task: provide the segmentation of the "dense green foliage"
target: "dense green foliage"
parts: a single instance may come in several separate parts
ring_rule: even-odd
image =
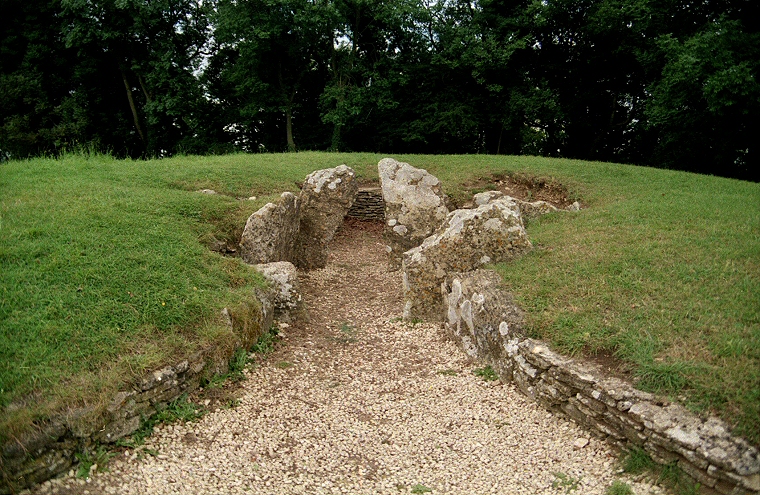
[[[759,180],[757,139],[751,130],[760,110],[758,9],[751,0],[705,0],[697,4],[684,0],[435,0],[93,0],[46,0],[42,2],[4,0],[0,48],[0,155],[15,158],[59,153],[65,149],[93,149],[130,157],[163,157],[181,153],[214,154],[234,151],[345,150],[376,152],[526,154],[650,165]]]

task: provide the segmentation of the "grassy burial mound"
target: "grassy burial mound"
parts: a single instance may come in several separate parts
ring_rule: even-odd
[[[3,163],[0,170],[0,441],[7,439],[56,414],[88,405],[96,416],[116,392],[147,372],[210,346],[231,346],[233,341],[219,315],[222,308],[243,305],[261,279],[232,255],[248,215],[284,191],[294,189],[310,171],[346,163],[365,181],[376,180],[379,155],[359,154],[299,153],[284,155],[238,155],[215,157],[186,157],[144,162],[121,161],[99,156]],[[521,259],[498,267],[520,304],[526,309],[532,336],[548,340],[564,352],[592,357],[631,377],[643,389],[665,393],[699,410],[717,412],[754,443],[760,443],[760,185],[745,182],[633,166],[526,157],[470,156],[396,156],[439,177],[456,204],[466,202],[474,192],[500,187],[510,177],[529,187],[527,195],[546,190],[571,202],[579,198],[585,209],[573,214],[551,214],[529,223],[528,230],[536,249]]]

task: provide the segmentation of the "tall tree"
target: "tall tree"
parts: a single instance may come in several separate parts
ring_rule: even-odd
[[[242,2],[224,0],[219,4],[215,34],[218,52],[224,63],[212,60],[212,66],[221,71],[217,78],[220,86],[234,87],[234,93],[213,95],[221,100],[235,98],[239,107],[238,118],[228,124],[248,143],[267,150],[286,149],[296,151],[296,121],[308,115],[299,128],[306,132],[317,114],[318,100],[324,86],[326,63],[332,48],[333,23],[330,5],[325,0],[254,0]]]
[[[654,81],[650,88],[652,95],[647,107],[648,125],[656,131],[659,139],[651,162],[674,168],[725,175],[756,180],[760,179],[760,164],[756,126],[757,116],[760,112],[760,82],[758,78],[760,66],[760,33],[747,33],[740,22],[723,16],[682,41],[669,34],[661,36],[659,43],[666,59],[661,78]]]
[[[3,15],[0,19],[0,113],[0,158],[14,158],[53,153],[84,138],[84,115],[78,111],[69,93],[72,68],[75,64],[75,54],[63,46],[58,2],[53,0],[33,3],[20,0],[3,0]]]
[[[67,44],[78,51],[81,64],[76,74],[82,99],[86,101],[90,111],[97,115],[99,128],[111,131],[101,139],[107,147],[118,140],[128,143],[125,152],[131,155],[163,155],[181,151],[203,119],[204,101],[200,86],[194,74],[202,63],[208,36],[207,4],[199,0],[62,0]],[[116,120],[126,118],[132,123],[127,135],[116,136],[124,129],[123,122],[113,126],[102,116],[110,114]],[[121,95],[119,104],[115,99],[117,92]]]

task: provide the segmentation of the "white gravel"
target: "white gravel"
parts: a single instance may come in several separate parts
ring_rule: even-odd
[[[301,276],[311,320],[285,329],[282,344],[265,362],[248,370],[236,408],[214,410],[196,422],[159,427],[143,447],[121,453],[109,463],[109,472],[97,473],[86,481],[69,477],[43,484],[34,493],[121,494],[382,494],[424,493],[428,488],[432,494],[603,494],[616,479],[629,483],[637,495],[665,493],[661,488],[618,474],[617,453],[563,417],[549,413],[519,393],[512,385],[485,381],[472,373],[477,366],[446,338],[437,324],[407,324],[397,320],[402,310],[399,296],[400,274],[385,271],[382,246],[375,230],[347,229],[336,239],[330,266]]]

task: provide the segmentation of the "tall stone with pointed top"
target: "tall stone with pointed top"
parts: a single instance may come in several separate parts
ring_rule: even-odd
[[[392,269],[400,268],[404,252],[418,246],[441,225],[449,211],[446,205],[446,196],[443,192],[439,180],[425,170],[413,167],[407,163],[397,161],[391,158],[384,158],[377,164],[385,207],[385,224],[384,237],[389,254],[389,263]]]
[[[357,195],[358,185],[354,170],[344,164],[334,168],[319,170],[307,176],[303,184],[300,195],[300,224],[295,246],[294,264],[299,268],[308,270],[326,267],[329,250],[329,245]]]
[[[294,254],[294,243],[298,234],[300,213],[300,199],[291,192],[284,192],[276,203],[268,203],[250,216],[246,223],[240,243],[240,251],[241,257],[246,263],[253,264],[266,263],[282,261],[291,261]]]

